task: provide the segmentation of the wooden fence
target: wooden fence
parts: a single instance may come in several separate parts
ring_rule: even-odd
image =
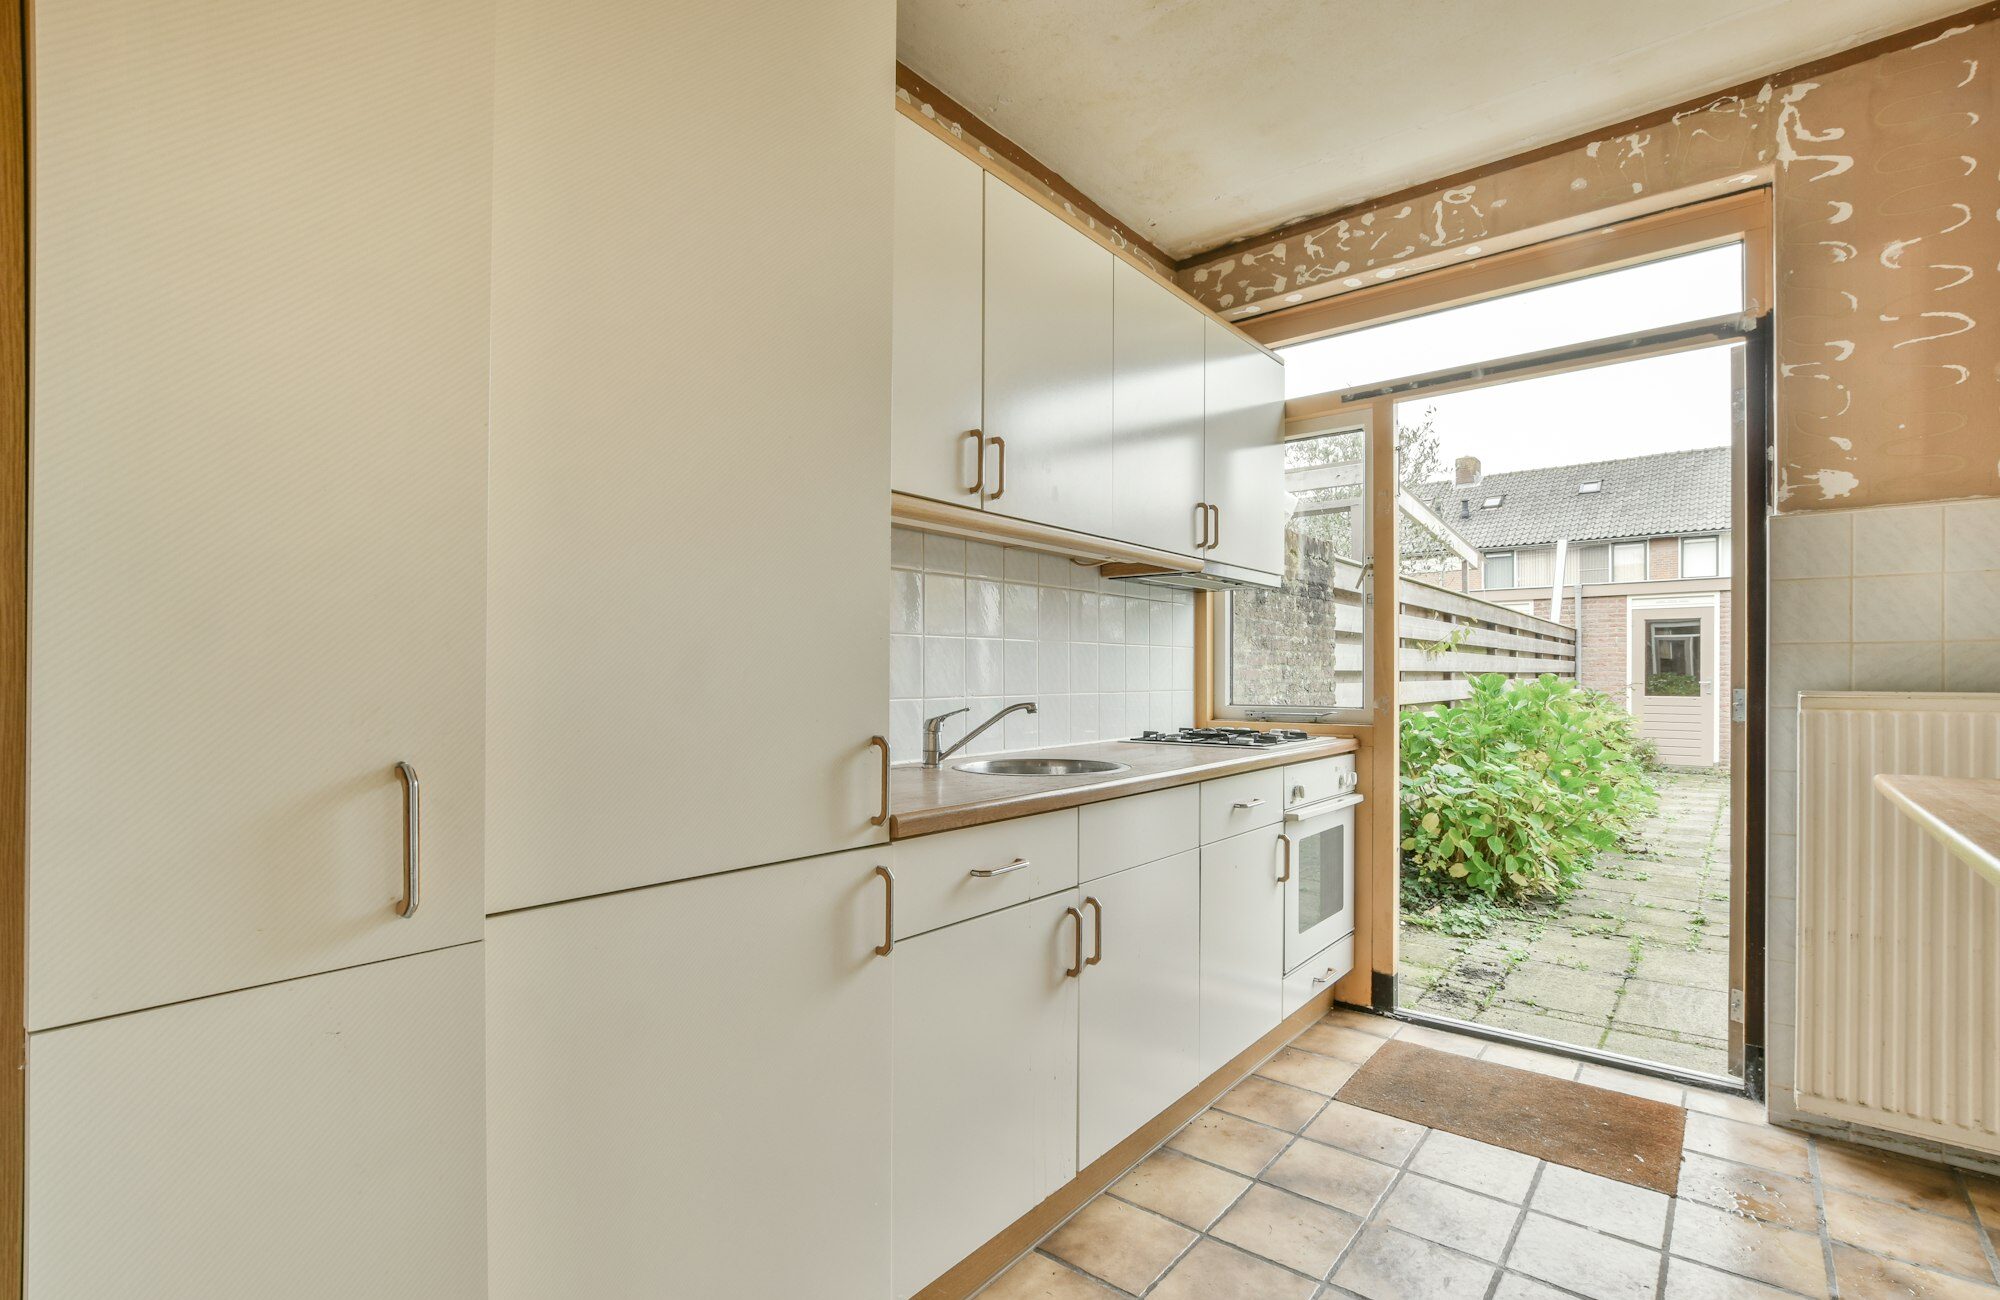
[[[1452,591],[1403,576],[1399,581],[1398,639],[1399,701],[1403,707],[1421,707],[1463,698],[1470,694],[1469,677],[1497,673],[1513,678],[1531,678],[1545,673],[1574,678],[1577,674],[1576,632],[1572,628],[1462,593]]]

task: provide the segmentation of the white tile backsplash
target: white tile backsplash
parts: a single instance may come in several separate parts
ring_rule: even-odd
[[[896,528],[892,530],[891,745],[894,762],[914,762],[921,756],[921,719],[963,706],[972,711],[949,721],[941,732],[947,744],[1006,704],[1032,699],[1037,715],[1015,714],[961,752],[980,753],[1130,736],[1145,728],[1193,724],[1193,603],[1191,593],[1101,579],[1096,570],[1065,557]]]

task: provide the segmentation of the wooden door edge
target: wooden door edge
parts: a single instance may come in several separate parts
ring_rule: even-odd
[[[1079,1173],[1074,1178],[913,1296],[913,1300],[961,1300],[974,1294],[1081,1207],[1112,1184],[1331,1009],[1336,997],[1332,987],[1313,995],[1304,1006]]]
[[[9,1068],[0,1071],[0,1211],[6,1227],[0,1234],[0,1296],[11,1300],[22,1293],[25,1166],[25,900],[27,589],[27,160],[26,37],[29,11],[25,3],[10,8],[0,28],[0,261],[5,303],[0,303],[0,463],[0,517],[6,521],[0,537],[0,1004],[4,1004],[4,1036]]]

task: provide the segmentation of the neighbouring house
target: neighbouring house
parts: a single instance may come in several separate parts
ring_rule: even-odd
[[[1578,630],[1579,679],[1586,685],[1624,697],[1665,764],[1692,767],[1727,765],[1730,689],[1730,450],[1716,447],[1486,475],[1473,457],[1458,461],[1452,482],[1428,485],[1417,493],[1444,524],[1480,556],[1478,563],[1455,557],[1421,579],[1559,622]]]

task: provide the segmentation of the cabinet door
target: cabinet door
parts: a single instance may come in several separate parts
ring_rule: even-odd
[[[29,1037],[25,1290],[31,1300],[143,1296],[158,1300],[352,1300],[481,1300],[485,1295],[481,946],[468,945],[37,1033]]]
[[[1004,453],[989,453],[986,508],[1006,515],[1095,534],[1107,533],[1113,517],[1113,254],[1018,191],[990,176],[986,177],[985,408],[987,434],[1005,440]]]
[[[1080,982],[1078,1166],[1087,1166],[1162,1111],[1200,1080],[1200,874],[1198,853],[1191,851],[1091,882],[1081,910],[1092,933],[1086,941],[1093,961]],[[1102,945],[1095,942],[1101,924]]]
[[[491,1295],[496,1300],[573,1296],[618,1300],[674,1296],[805,1296],[878,1300],[889,1289],[890,962],[872,951],[884,938],[884,888],[867,853],[849,853],[502,915],[490,921],[488,1029]]]
[[[1208,321],[1204,496],[1218,508],[1215,546],[1203,553],[1208,560],[1277,575],[1284,574],[1285,499],[1282,443],[1284,387],[1283,364],[1215,321]]]
[[[1072,890],[899,942],[892,958],[895,982],[894,1081],[894,1295],[911,1296],[1074,1176],[1076,1169],[1078,980],[1065,974],[1074,961],[1079,923],[1069,914],[1078,898]]]
[[[1282,1018],[1284,885],[1280,880],[1280,827],[1274,825],[1205,846],[1201,851],[1201,947],[1200,952],[1201,1074],[1212,1073],[1277,1025]]]
[[[983,169],[901,113],[895,117],[895,230],[890,423],[892,490],[978,508],[978,440],[971,433],[981,426],[983,346]]]
[[[1195,555],[1205,526],[1194,511],[1202,496],[1205,371],[1205,315],[1123,260],[1114,262],[1115,313],[1114,360],[1115,513],[1111,533],[1119,539],[1167,551]]]
[[[83,0],[38,11],[34,25],[33,352],[29,1026],[47,1027],[476,939],[480,922],[491,11],[473,0],[271,6],[231,0],[176,11],[139,0]],[[397,761],[416,766],[424,797],[423,907],[402,919],[403,815]]]
[[[742,11],[726,5],[500,0],[494,219],[488,705],[489,912],[880,842],[878,757],[867,742],[887,726],[889,376],[893,141],[884,80],[893,57],[895,6],[887,0],[826,0],[762,9],[751,40]],[[760,292],[772,267],[793,269],[780,295]]]

